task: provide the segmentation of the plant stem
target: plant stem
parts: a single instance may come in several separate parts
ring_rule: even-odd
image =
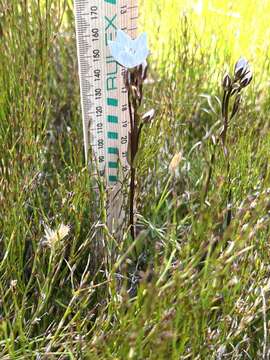
[[[215,152],[213,152],[211,156],[210,164],[209,167],[206,181],[205,186],[203,197],[203,202],[204,204],[207,197],[209,190],[211,180],[213,171],[213,168],[215,160]]]
[[[130,126],[131,130],[130,141],[131,162],[130,177],[130,188],[129,211],[129,222],[132,240],[133,239],[134,241],[135,237],[135,222],[134,218],[135,196],[135,186],[136,170],[134,166],[134,161],[137,151],[138,146],[137,145],[137,135],[138,129],[137,131],[138,126],[137,121],[137,110],[134,105],[132,108],[132,99],[131,101],[132,94],[130,88],[129,91],[128,98],[129,106]]]
[[[134,167],[132,165],[131,167],[131,171],[130,188],[130,219],[129,219],[131,235],[133,240],[135,239],[135,228],[134,213],[134,209],[135,191],[135,181],[136,171]]]
[[[226,90],[224,93],[222,107],[222,112],[224,123],[224,127],[221,135],[224,152],[225,156],[227,156],[226,139],[228,127],[228,118],[229,108],[230,92],[226,92]]]
[[[227,208],[232,200],[231,178],[230,177],[230,161],[229,154],[228,150],[226,146],[226,138],[229,122],[229,104],[231,95],[231,91],[225,91],[224,94],[222,106],[222,113],[224,121],[224,127],[223,131],[221,135],[223,148],[226,162],[227,162],[226,167],[227,172],[226,181],[228,186],[227,203]],[[227,212],[226,216],[225,225],[227,227],[230,225],[231,221],[232,214],[231,213],[231,209],[228,209]]]

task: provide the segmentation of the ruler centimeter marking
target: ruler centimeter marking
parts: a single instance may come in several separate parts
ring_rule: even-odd
[[[111,57],[108,45],[108,40],[115,40],[117,29],[122,29],[132,37],[136,37],[138,13],[138,0],[74,0],[75,10],[77,47],[80,82],[85,152],[86,159],[88,159],[88,152],[91,147],[97,165],[99,174],[105,178],[108,185],[114,185],[120,181],[119,174],[128,172],[127,154],[129,123],[128,100],[122,74],[123,68]],[[121,164],[122,171],[120,172],[119,164]]]

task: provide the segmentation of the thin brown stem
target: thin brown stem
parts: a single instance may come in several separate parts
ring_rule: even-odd
[[[131,236],[134,241],[135,237],[135,224],[134,215],[135,189],[135,184],[136,170],[132,165],[131,167],[131,171],[130,188],[130,209],[129,214],[130,212],[130,217],[129,221],[130,225]]]
[[[203,197],[203,203],[204,203],[207,197],[209,191],[211,179],[212,177],[213,169],[215,158],[215,153],[213,152],[211,156],[210,164],[209,167],[206,181],[205,186]]]
[[[223,146],[225,155],[226,155],[227,151],[226,146],[226,139],[229,122],[229,102],[231,94],[230,93],[225,91],[224,94],[222,108],[222,112],[224,124],[224,127],[221,136]]]
[[[129,222],[132,240],[133,239],[134,241],[135,237],[135,210],[134,212],[135,204],[135,188],[136,170],[134,166],[134,162],[137,151],[138,146],[137,145],[137,127],[138,129],[137,120],[137,108],[133,108],[136,106],[134,101],[133,104],[134,104],[132,108],[132,104],[131,97],[132,95],[130,89],[129,91],[129,105],[130,125],[131,129],[130,144],[130,150],[131,154],[130,155],[131,159],[130,180],[130,187],[129,210]]]

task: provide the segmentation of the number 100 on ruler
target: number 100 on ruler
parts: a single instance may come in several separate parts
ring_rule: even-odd
[[[136,37],[138,10],[137,0],[75,0],[75,10],[77,43],[81,96],[85,152],[86,159],[88,159],[88,153],[91,148],[99,174],[105,178],[108,185],[114,185],[119,181],[120,165],[122,174],[128,170],[127,154],[129,123],[128,98],[122,75],[123,69],[111,56],[108,45],[108,41],[115,40],[117,30],[121,29],[132,37]]]

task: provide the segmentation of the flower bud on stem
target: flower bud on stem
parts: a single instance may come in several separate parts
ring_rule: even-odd
[[[235,63],[234,74],[234,78],[232,81],[230,76],[226,74],[223,81],[223,86],[224,92],[223,96],[222,107],[223,129],[221,133],[221,139],[224,153],[227,163],[227,184],[228,190],[227,203],[228,207],[225,224],[225,227],[229,226],[232,217],[231,210],[229,206],[232,200],[231,178],[230,171],[230,161],[229,152],[226,143],[227,134],[229,123],[236,115],[239,110],[241,101],[241,90],[250,84],[252,77],[252,73],[248,62],[245,58],[241,58]],[[234,96],[234,103],[230,112],[230,101]]]
[[[227,72],[222,81],[223,94],[221,111],[223,127],[218,140],[220,139],[222,144],[224,155],[226,159],[227,163],[227,171],[228,197],[231,201],[232,196],[232,192],[230,188],[230,162],[229,153],[227,145],[227,134],[229,126],[230,121],[236,116],[239,110],[241,102],[241,93],[242,89],[249,85],[252,79],[252,72],[249,65],[248,61],[244,58],[240,58],[236,63],[234,69],[234,75],[232,78]],[[210,183],[213,171],[213,168],[215,160],[215,152],[213,152],[210,162],[209,169],[205,185],[203,196],[203,200],[205,201],[210,187]],[[235,99],[231,110],[230,103],[233,98]],[[227,218],[231,219],[230,213]],[[230,220],[226,222],[229,224]]]

